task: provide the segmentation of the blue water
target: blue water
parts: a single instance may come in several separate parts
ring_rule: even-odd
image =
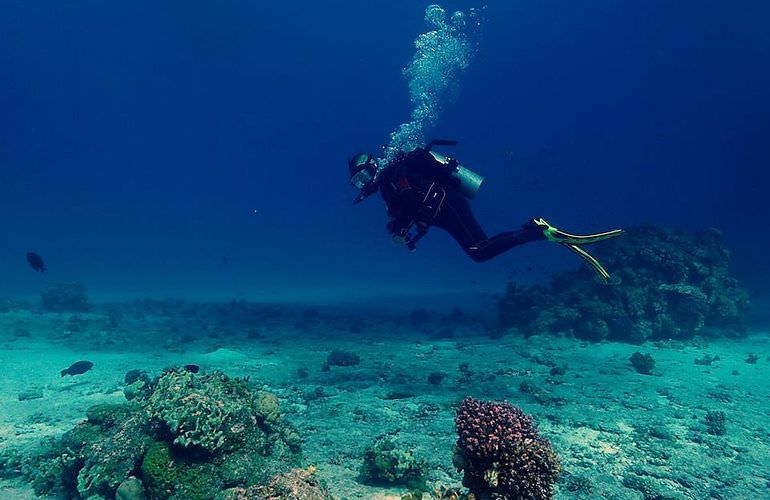
[[[448,236],[435,229],[412,255],[389,242],[382,203],[375,197],[353,208],[354,191],[347,183],[346,157],[359,150],[377,150],[413,109],[402,70],[413,57],[413,40],[426,29],[423,3],[410,1],[162,2],[139,0],[120,4],[91,1],[39,2],[4,0],[0,12],[0,295],[36,296],[44,282],[84,281],[95,298],[144,296],[217,297],[318,296],[445,291],[500,292],[511,277],[528,283],[546,278],[553,271],[578,265],[569,253],[540,244],[516,250],[481,266],[470,261]],[[770,2],[748,0],[736,5],[712,1],[491,1],[476,54],[427,135],[461,140],[453,154],[487,178],[473,206],[487,232],[509,229],[536,215],[574,231],[624,227],[647,221],[685,228],[719,227],[733,253],[734,274],[758,295],[766,294],[769,205],[766,199],[770,153]],[[36,276],[23,260],[29,249],[41,253],[51,271]],[[474,2],[444,2],[448,11],[480,6]]]

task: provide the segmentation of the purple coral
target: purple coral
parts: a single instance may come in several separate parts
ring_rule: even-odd
[[[549,499],[553,497],[555,483],[560,471],[559,461],[548,440],[538,435],[537,428],[530,417],[521,410],[507,402],[485,402],[469,397],[461,401],[455,421],[458,437],[454,460],[456,466],[464,472],[463,484],[479,499]]]

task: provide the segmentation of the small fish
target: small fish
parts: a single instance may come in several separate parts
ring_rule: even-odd
[[[64,377],[66,375],[72,375],[70,376],[79,375],[85,373],[93,367],[93,363],[85,360],[74,362],[71,366],[64,370],[61,370],[61,377]]]
[[[43,272],[47,271],[45,264],[41,256],[34,252],[29,252],[25,255],[29,264],[34,270],[39,272]]]
[[[186,371],[193,373],[198,373],[200,368],[199,367],[198,365],[194,364],[188,364],[183,367]]]

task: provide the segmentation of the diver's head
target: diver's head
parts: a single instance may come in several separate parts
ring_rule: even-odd
[[[371,154],[365,153],[357,153],[348,161],[350,177],[350,183],[358,189],[363,189],[370,185],[374,180],[377,172],[377,165],[376,160]]]

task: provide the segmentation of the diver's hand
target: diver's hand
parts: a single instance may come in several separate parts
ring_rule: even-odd
[[[409,240],[406,234],[402,234],[398,233],[399,234],[394,234],[392,238],[393,243],[400,246],[403,246],[407,244]]]
[[[395,244],[403,246],[404,245],[408,245],[410,241],[409,232],[409,227],[402,227],[396,231],[392,231],[393,237],[392,235],[392,240]]]
[[[405,223],[401,220],[392,216],[386,225],[387,232],[394,236],[407,236],[409,229],[408,224],[403,224]]]

